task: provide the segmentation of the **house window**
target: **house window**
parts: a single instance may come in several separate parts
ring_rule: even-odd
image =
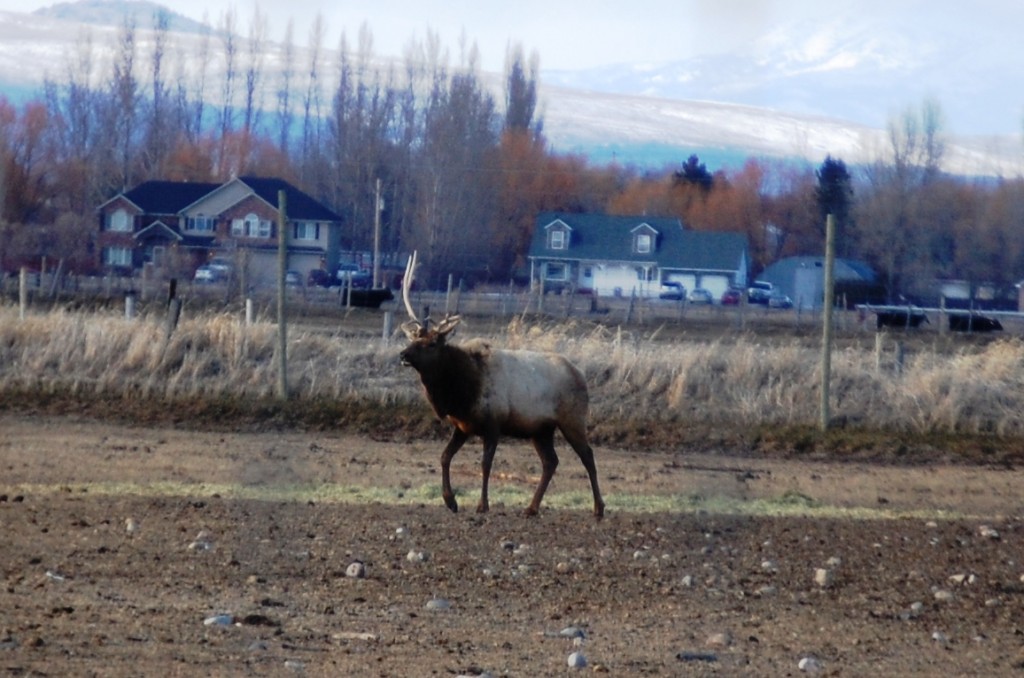
[[[640,267],[636,267],[637,280],[643,282],[650,282],[654,280],[654,270],[651,268]]]
[[[563,230],[557,229],[550,232],[550,249],[561,250],[566,249],[565,237],[567,233]]]
[[[195,217],[191,217],[186,220],[186,230],[200,232],[214,232],[215,228],[215,219],[210,216],[200,215]]]
[[[113,266],[130,267],[132,264],[132,253],[131,249],[122,247],[108,247],[103,249],[103,263],[108,266]]]
[[[645,254],[651,252],[652,239],[650,234],[641,233],[636,235],[636,249],[637,253]]]
[[[566,265],[554,263],[546,263],[546,272],[545,276],[547,280],[554,280],[563,281],[567,279],[567,270]]]
[[[301,240],[314,241],[319,240],[319,224],[312,222],[299,222],[294,225],[294,240]]]
[[[131,231],[131,220],[127,212],[123,209],[118,209],[112,213],[108,214],[106,227],[108,231],[127,232]]]
[[[269,238],[272,233],[271,222],[268,220],[261,220],[255,213],[250,213],[243,219],[233,219],[231,231],[233,236],[239,237],[264,238]]]

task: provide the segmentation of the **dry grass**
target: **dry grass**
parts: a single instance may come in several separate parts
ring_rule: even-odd
[[[591,387],[592,419],[638,430],[697,423],[711,427],[813,427],[818,415],[820,349],[798,342],[764,342],[747,334],[727,340],[664,340],[655,332],[648,336],[571,322],[543,325],[517,319],[490,338],[496,346],[563,352],[583,370]],[[19,320],[16,307],[0,305],[0,391],[11,393],[71,394],[83,401],[100,396],[157,402],[273,401],[276,382],[276,326],[268,321],[245,326],[237,316],[213,313],[184,317],[172,337],[166,339],[162,317],[148,316],[129,321],[119,314],[54,311]],[[909,354],[900,376],[887,367],[878,370],[874,351],[850,346],[836,352],[832,358],[832,412],[849,428],[895,431],[905,434],[973,434],[1018,437],[1024,434],[1024,342],[1011,338],[982,346],[942,351],[924,348]],[[416,376],[398,364],[396,342],[387,347],[379,338],[346,336],[338,329],[292,327],[289,332],[289,383],[293,402],[310,404],[341,401],[383,411],[405,404],[423,410]]]

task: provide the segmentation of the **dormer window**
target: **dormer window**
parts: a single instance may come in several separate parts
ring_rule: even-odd
[[[556,250],[562,250],[566,249],[566,231],[559,229],[553,229],[550,233],[550,248]]]
[[[632,245],[634,254],[646,255],[654,252],[656,247],[656,238],[658,235],[658,231],[651,227],[649,224],[643,223],[631,230],[633,240]]]
[[[651,252],[652,244],[652,238],[650,234],[646,233],[639,233],[636,237],[636,252],[642,254],[647,254]]]

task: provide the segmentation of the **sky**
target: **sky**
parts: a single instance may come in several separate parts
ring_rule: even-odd
[[[827,53],[830,33],[821,27],[866,24],[884,45],[898,47],[902,36],[913,35],[909,50],[877,50],[890,58],[912,61],[938,54],[928,82],[917,81],[948,108],[953,131],[976,134],[1019,132],[1021,123],[1020,83],[1024,77],[1014,65],[1024,59],[1018,33],[1024,22],[1024,0],[688,0],[330,0],[153,0],[189,18],[219,27],[226,12],[234,12],[236,32],[245,36],[257,11],[266,19],[270,39],[280,40],[289,21],[293,22],[294,42],[305,45],[318,15],[324,22],[323,48],[336,49],[343,33],[351,49],[355,49],[361,25],[369,27],[375,56],[402,58],[411,40],[423,41],[429,32],[437,35],[452,64],[465,63],[459,51],[475,45],[482,70],[503,73],[509,45],[521,47],[527,56],[537,53],[541,72],[574,71],[618,65],[656,65],[745,50],[758,42],[771,46],[772,64],[799,51],[810,57],[817,46]],[[55,0],[0,0],[0,11],[29,12],[55,4]],[[920,99],[920,92],[901,92],[891,101],[871,102],[881,115]],[[705,97],[729,102],[729,93],[716,92]],[[583,88],[607,89],[589,79]],[[962,115],[954,108],[959,100],[961,108],[974,107]],[[845,118],[846,109],[827,113]],[[705,92],[722,82],[712,79]],[[814,36],[799,45],[801,36]],[[992,90],[1004,92],[992,99]],[[762,52],[751,49],[756,60]]]
[[[373,36],[375,53],[385,56],[400,56],[411,38],[423,39],[429,31],[437,34],[456,60],[462,37],[479,48],[483,70],[502,71],[508,44],[520,44],[528,55],[536,50],[543,70],[571,70],[620,63],[675,61],[697,55],[727,52],[753,40],[785,21],[823,18],[838,7],[865,6],[867,11],[890,11],[894,5],[905,11],[916,7],[933,13],[944,4],[957,5],[947,0],[900,0],[884,2],[877,0],[637,0],[499,0],[299,0],[254,2],[250,0],[174,0],[161,3],[188,17],[216,25],[226,12],[233,9],[243,34],[257,10],[269,20],[271,37],[279,40],[289,19],[294,21],[295,41],[305,43],[318,13],[325,20],[325,45],[333,47],[344,32],[352,45],[364,22]],[[0,0],[0,10],[29,11],[54,4],[53,0]],[[976,0],[971,7],[1020,4],[1015,0]]]

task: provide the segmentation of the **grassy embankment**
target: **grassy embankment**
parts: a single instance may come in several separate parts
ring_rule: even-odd
[[[621,330],[580,322],[531,324],[515,321],[490,338],[496,346],[563,352],[582,369],[590,385],[592,433],[594,444],[641,448],[721,450],[742,454],[823,454],[888,460],[963,459],[1011,462],[1024,457],[1024,342],[1014,339],[941,348],[922,345],[909,352],[899,376],[885,360],[879,370],[873,349],[855,341],[836,351],[832,360],[833,430],[823,437],[817,432],[820,349],[806,341],[764,340],[749,332],[718,339],[669,339],[657,330]],[[237,316],[218,313],[187,314],[169,338],[162,317],[148,315],[129,321],[116,312],[33,312],[20,321],[16,306],[0,305],[0,407],[9,411],[74,414],[134,422],[210,428],[341,428],[374,437],[401,438],[445,434],[446,428],[434,420],[422,398],[415,373],[397,363],[402,338],[385,345],[377,334],[344,332],[336,324],[296,325],[289,329],[289,401],[276,399],[276,325],[262,320],[248,327]],[[475,335],[472,321],[462,335]]]

